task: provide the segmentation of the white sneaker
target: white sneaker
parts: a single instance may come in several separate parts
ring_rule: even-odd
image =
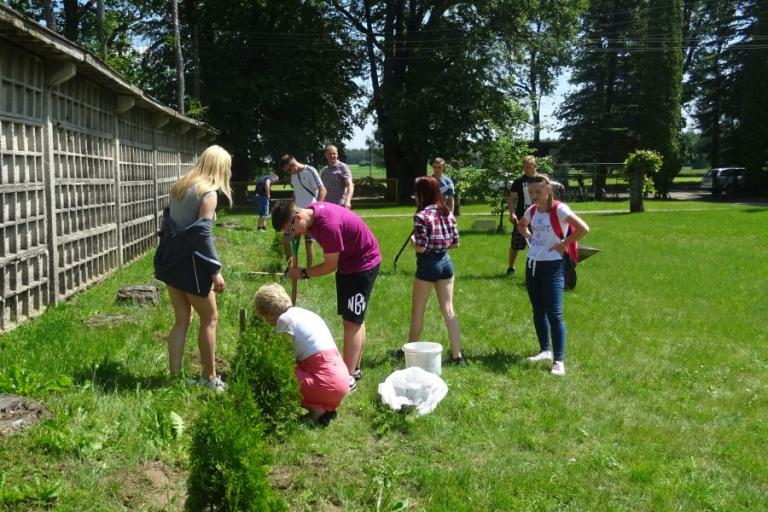
[[[226,386],[219,376],[217,376],[211,380],[207,380],[201,377],[199,383],[199,384],[212,390],[218,393],[225,392]]]
[[[353,376],[349,376],[349,391],[347,392],[351,393],[357,389],[357,381]]]
[[[559,361],[555,361],[552,366],[551,373],[553,375],[560,376],[564,376],[565,374],[565,367],[563,362]]]
[[[211,380],[208,380],[200,376],[196,378],[190,377],[184,377],[185,382],[190,385],[199,385],[210,389],[218,393],[223,392],[226,388],[226,384],[222,381],[220,377],[218,376]]]
[[[542,351],[536,355],[527,358],[528,361],[532,362],[536,362],[544,360],[547,360],[552,361],[553,359],[553,355],[551,351]]]

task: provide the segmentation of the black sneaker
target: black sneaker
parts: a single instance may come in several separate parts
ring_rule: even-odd
[[[457,358],[450,357],[449,364],[456,366],[466,366],[466,362],[465,357],[461,356]]]
[[[511,276],[509,275],[514,275],[515,272],[515,268],[513,267],[508,267],[506,271],[506,275]]]
[[[362,372],[361,368],[357,368],[352,372],[351,376],[357,381],[361,380],[363,376],[363,372]]]
[[[326,427],[332,420],[336,418],[338,412],[334,411],[325,411],[316,421],[318,426]]]

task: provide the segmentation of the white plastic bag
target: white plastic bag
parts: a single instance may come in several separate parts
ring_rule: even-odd
[[[399,410],[405,405],[414,406],[418,415],[422,416],[431,413],[446,395],[448,390],[446,383],[437,375],[426,371],[418,367],[410,367],[405,369],[395,371],[386,378],[384,382],[379,384],[378,391],[384,403],[388,405],[394,410]]]

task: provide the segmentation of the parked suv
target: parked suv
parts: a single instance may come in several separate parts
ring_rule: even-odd
[[[729,195],[734,195],[739,191],[744,190],[744,185],[746,173],[745,169],[740,167],[727,167],[723,168],[714,168],[707,171],[702,180],[700,188],[703,190],[711,191],[713,195],[718,195],[724,191]]]

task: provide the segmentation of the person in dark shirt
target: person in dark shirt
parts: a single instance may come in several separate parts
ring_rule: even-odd
[[[530,154],[523,158],[523,175],[513,181],[507,200],[510,221],[513,225],[508,261],[507,275],[513,275],[515,271],[515,262],[519,251],[525,249],[527,244],[525,238],[520,234],[516,228],[517,222],[521,218],[528,207],[532,204],[528,189],[528,185],[533,177],[537,175],[537,167],[536,158]]]

